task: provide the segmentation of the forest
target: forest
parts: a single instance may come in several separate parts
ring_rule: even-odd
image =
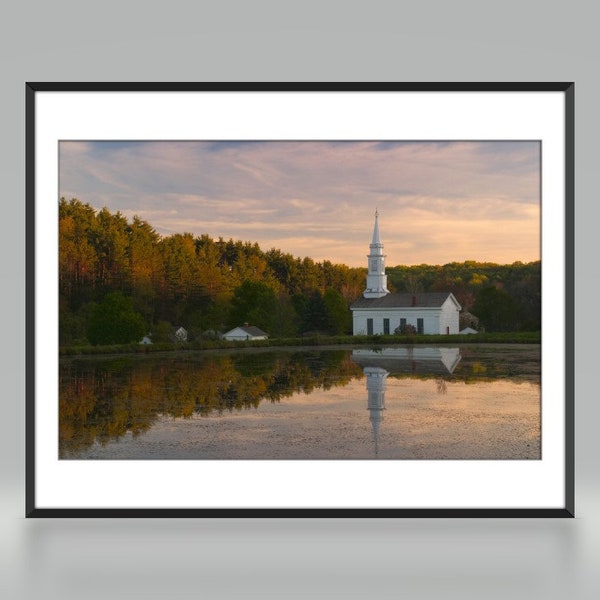
[[[266,331],[272,339],[310,334],[350,335],[352,326],[349,306],[363,292],[367,270],[327,261],[318,262],[308,257],[296,257],[278,248],[262,249],[257,243],[185,233],[162,236],[148,223],[136,216],[129,220],[119,212],[113,213],[107,208],[98,210],[78,199],[59,200],[59,341],[61,346],[113,344],[134,342],[149,334],[153,342],[167,342],[174,327],[184,326],[192,340],[204,337],[214,337],[236,326],[248,323]],[[541,327],[541,261],[505,265],[467,261],[439,265],[387,266],[389,290],[414,292],[447,291],[454,293],[462,307],[461,325],[487,331],[539,331]]]

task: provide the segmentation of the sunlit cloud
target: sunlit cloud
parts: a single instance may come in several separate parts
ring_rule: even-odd
[[[180,232],[258,242],[264,250],[275,247],[295,255],[365,267],[375,209],[379,209],[381,231],[389,264],[445,263],[470,259],[504,262],[539,260],[540,178],[540,147],[538,142],[190,142],[85,142],[60,143],[60,195],[123,213],[127,217],[138,215],[163,235]]]

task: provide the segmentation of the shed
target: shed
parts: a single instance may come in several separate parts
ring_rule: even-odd
[[[474,329],[470,327],[466,327],[459,332],[461,334],[476,334],[479,332]]]
[[[230,341],[259,340],[268,339],[268,334],[257,327],[248,325],[245,325],[234,328],[223,335],[223,338]]]
[[[188,342],[188,334],[187,330],[183,327],[179,326],[180,327],[174,327],[171,331],[169,335],[169,339],[173,342]]]

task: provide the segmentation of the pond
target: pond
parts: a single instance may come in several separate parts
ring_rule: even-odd
[[[384,348],[268,349],[100,358],[61,359],[59,378],[59,455],[61,459],[152,459],[237,460],[400,459],[406,460],[475,459],[541,459],[541,432],[540,345],[478,345],[421,347],[416,345]]]

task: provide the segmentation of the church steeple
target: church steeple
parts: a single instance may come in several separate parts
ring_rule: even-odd
[[[378,220],[378,212],[376,209],[375,216],[375,221],[372,240],[368,257],[368,269],[366,290],[362,293],[365,298],[380,298],[390,293],[387,287],[387,276],[385,273],[385,256],[383,253],[383,244],[381,241]]]

